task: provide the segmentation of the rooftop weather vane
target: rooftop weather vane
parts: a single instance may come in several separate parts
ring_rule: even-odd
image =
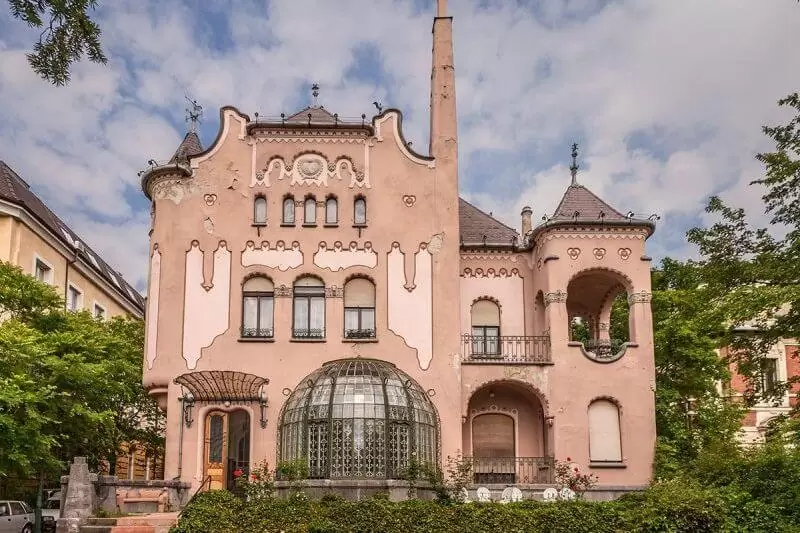
[[[198,123],[202,122],[203,109],[201,105],[195,100],[191,100],[187,95],[185,98],[189,103],[189,107],[186,108],[186,122],[190,123],[190,133],[196,133]]]
[[[316,107],[318,104],[319,88],[319,84],[317,83],[313,83],[311,89],[312,87],[312,95],[314,99],[314,106]]]
[[[577,143],[573,143],[572,148],[572,165],[570,166],[571,178],[571,185],[577,185],[577,172],[579,167],[577,163],[578,147]]]

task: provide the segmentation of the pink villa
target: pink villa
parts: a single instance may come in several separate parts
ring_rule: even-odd
[[[521,233],[459,198],[455,82],[451,17],[446,16],[444,0],[439,0],[434,21],[430,109],[430,146],[427,154],[416,153],[403,137],[401,112],[390,108],[371,118],[347,119],[315,104],[292,115],[250,117],[231,107],[220,109],[220,133],[205,149],[195,132],[188,133],[170,162],[153,166],[142,175],[142,188],[152,204],[144,384],[166,412],[165,479],[181,480],[195,488],[232,488],[236,470],[246,471],[261,462],[303,461],[308,469],[308,485],[346,490],[399,487],[412,460],[442,465],[459,454],[471,462],[475,486],[502,487],[513,485],[532,491],[553,485],[554,460],[569,460],[599,477],[599,490],[608,493],[644,488],[651,480],[655,437],[653,336],[650,303],[650,261],[644,243],[654,230],[653,222],[622,214],[577,182],[574,150],[571,182],[554,214],[534,228],[529,207],[521,212]],[[610,339],[611,306],[621,293],[629,306],[628,338]],[[582,339],[572,338],[576,317],[588,333]]]

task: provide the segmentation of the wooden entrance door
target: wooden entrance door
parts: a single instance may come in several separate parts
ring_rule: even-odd
[[[227,413],[219,411],[212,411],[207,414],[205,422],[204,472],[204,480],[211,477],[210,490],[220,490],[226,488],[227,474],[226,470],[228,453],[228,441],[229,417]]]

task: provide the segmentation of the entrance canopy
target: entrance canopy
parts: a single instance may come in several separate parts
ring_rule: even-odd
[[[186,373],[176,378],[174,382],[184,387],[191,395],[194,401],[217,401],[221,402],[228,401],[233,402],[264,401],[265,397],[261,388],[269,383],[269,379],[246,373],[233,371],[210,370]]]

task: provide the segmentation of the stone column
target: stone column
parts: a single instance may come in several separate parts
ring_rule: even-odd
[[[61,517],[57,522],[57,533],[77,533],[81,525],[86,524],[86,519],[93,514],[95,506],[95,490],[94,485],[97,481],[97,475],[90,473],[85,457],[75,457],[70,467],[69,479],[67,487],[66,495],[62,495],[62,502]]]

